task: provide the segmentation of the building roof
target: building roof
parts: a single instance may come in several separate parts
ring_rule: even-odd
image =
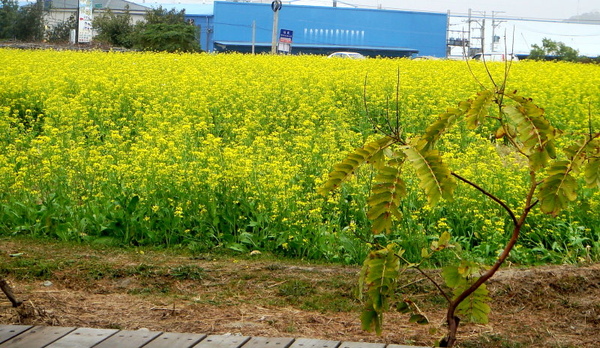
[[[126,6],[128,6],[129,10],[134,12],[141,11],[146,11],[150,9],[150,7],[132,2],[124,0],[93,0],[93,5],[94,9],[102,9],[121,10],[125,10]],[[79,0],[49,0],[53,9],[74,9],[78,8]]]
[[[185,10],[186,15],[207,16],[212,16],[214,13],[214,4],[192,4],[170,3],[145,3],[145,5],[153,8],[157,8],[161,6],[163,8],[169,10],[174,8],[177,11]]]

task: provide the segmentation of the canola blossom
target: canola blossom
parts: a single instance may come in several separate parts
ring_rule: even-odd
[[[473,96],[481,87],[491,83],[482,63],[380,59],[353,61],[311,56],[295,56],[29,51],[0,49],[0,218],[0,234],[46,236],[69,240],[84,240],[130,245],[179,245],[198,251],[219,247],[240,251],[263,250],[285,255],[353,263],[362,260],[367,247],[356,235],[371,238],[364,208],[371,173],[364,169],[336,195],[323,198],[316,193],[333,165],[349,151],[374,135],[373,120],[385,128],[385,118],[398,119],[407,134],[417,133],[445,109]],[[468,188],[458,187],[455,202],[430,208],[413,181],[411,191],[402,208],[404,216],[392,236],[408,250],[417,253],[430,236],[449,230],[474,255],[494,256],[506,238],[504,213]],[[587,132],[590,123],[600,130],[600,65],[521,61],[511,66],[508,87],[534,99],[557,127],[570,132]],[[555,220],[537,213],[515,258],[517,262],[560,262],[564,256],[571,261],[600,254],[599,194],[580,192],[581,203]],[[464,130],[448,134],[443,145],[449,165],[515,206],[520,204],[525,168],[510,152],[484,135]],[[498,83],[503,79],[505,65],[489,63],[490,73]]]

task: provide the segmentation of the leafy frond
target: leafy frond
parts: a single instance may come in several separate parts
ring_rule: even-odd
[[[491,300],[485,284],[481,284],[476,290],[457,306],[456,310],[456,314],[471,322],[484,324],[488,322],[488,315],[492,309],[488,304]],[[443,268],[442,275],[445,281],[446,285],[452,289],[455,299],[479,279],[476,275],[480,272],[481,268],[475,263],[467,261],[463,261],[459,266],[448,266]]]
[[[494,91],[490,90],[486,90],[479,92],[475,98],[471,103],[470,107],[466,113],[466,119],[467,125],[469,129],[474,129],[478,127],[489,114],[489,108],[495,95]]]
[[[589,159],[584,171],[584,175],[587,187],[592,188],[600,188],[600,139],[596,138],[588,144]]]
[[[360,166],[366,163],[372,164],[376,168],[385,166],[385,155],[383,150],[393,142],[392,138],[386,136],[376,141],[367,144],[361,148],[356,148],[354,152],[348,154],[344,160],[334,166],[334,170],[329,175],[329,179],[318,190],[319,194],[324,195],[336,189],[344,182],[350,178]]]
[[[463,317],[469,322],[481,324],[487,324],[489,320],[488,315],[491,311],[491,309],[488,303],[491,299],[489,296],[489,292],[486,287],[485,283],[476,288],[477,289],[456,307],[456,314]],[[456,296],[469,287],[465,285],[465,289],[459,289],[455,292]],[[473,281],[474,282],[479,278],[474,278]]]
[[[592,188],[596,187],[600,189],[600,158],[596,157],[589,160],[588,164],[585,169],[585,179],[587,187]]]
[[[567,206],[569,202],[574,201],[577,197],[577,181],[571,173],[579,171],[586,158],[586,150],[588,147],[589,142],[587,139],[567,147],[564,151],[568,159],[555,161],[550,167],[538,193],[538,198],[541,204],[541,210],[546,213],[556,216]]]
[[[515,101],[517,105],[512,105],[504,106],[502,110],[510,122],[515,126],[517,135],[516,139],[521,143],[522,147],[521,151],[529,158],[529,163],[532,170],[538,170],[544,167],[551,158],[555,158],[555,151],[553,141],[557,133],[557,131],[544,116],[544,110],[533,103],[531,99],[523,98],[513,93],[509,93],[505,95]]]
[[[427,127],[424,136],[423,134],[423,139],[427,141],[427,148],[429,149],[433,148],[443,133],[445,133],[448,129],[454,125],[457,118],[465,114],[469,110],[471,103],[467,101],[462,101],[464,102],[459,103],[457,108],[448,108],[446,112],[439,115],[437,120],[431,124]]]
[[[381,250],[371,251],[364,262],[359,281],[362,290],[360,295],[366,294],[366,298],[363,311],[361,317],[362,326],[365,331],[375,331],[379,336],[382,327],[383,313],[389,309],[389,298],[393,296],[396,284],[396,280],[400,272],[400,262],[395,251],[396,245],[391,244]],[[401,250],[397,252],[401,255],[404,252]]]
[[[406,196],[406,186],[404,182],[400,177],[400,170],[395,167],[387,166],[380,170],[375,178],[375,183],[372,189],[372,193],[367,202],[370,208],[366,215],[373,222],[372,227],[373,233],[378,234],[382,232],[390,233],[392,222],[392,217],[401,218],[401,214],[399,207],[401,199]]]
[[[401,148],[408,160],[415,169],[420,182],[419,186],[424,190],[428,198],[429,203],[432,205],[436,204],[441,198],[451,199],[456,183],[447,166],[443,163],[440,155],[437,150],[420,150],[417,146],[411,145],[401,146]]]

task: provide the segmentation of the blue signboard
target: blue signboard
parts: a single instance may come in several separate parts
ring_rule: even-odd
[[[285,29],[281,29],[280,32],[280,42],[291,43],[292,41],[293,35],[293,31],[291,30]]]

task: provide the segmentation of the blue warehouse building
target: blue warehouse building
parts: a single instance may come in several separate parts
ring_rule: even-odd
[[[293,54],[327,54],[337,51],[354,51],[369,56],[402,57],[419,55],[423,56],[446,57],[446,51],[448,14],[404,11],[295,5],[284,5],[279,12],[278,29],[292,30],[293,34],[291,49]],[[210,5],[179,5],[175,8],[186,10],[186,17],[200,28],[200,42],[203,49],[210,52],[225,52],[229,51],[248,52],[270,52],[271,46],[274,14],[271,8],[271,4],[216,1]]]

